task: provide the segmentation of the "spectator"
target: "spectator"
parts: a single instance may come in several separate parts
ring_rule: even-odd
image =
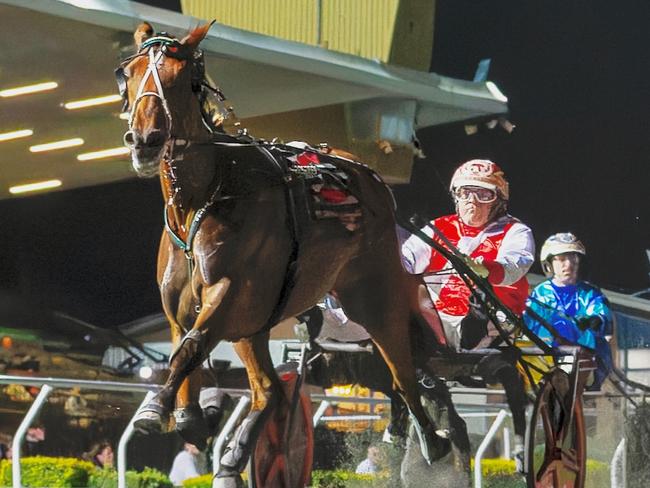
[[[174,486],[181,486],[186,479],[196,477],[207,473],[207,462],[206,458],[195,445],[188,443],[184,443],[184,449],[177,454],[173,462],[172,468],[170,472],[169,477]]]
[[[6,459],[9,460],[12,458],[12,449],[11,444],[0,443],[0,460]]]
[[[89,452],[82,457],[94,463],[98,468],[112,468],[114,464],[114,453],[111,445],[108,441],[103,441],[93,445]]]
[[[376,446],[370,445],[367,451],[367,457],[358,464],[355,471],[358,474],[373,474],[377,473],[380,469],[381,463],[381,453],[380,449]]]
[[[42,455],[42,444],[45,439],[46,432],[44,427],[40,425],[38,425],[28,428],[27,432],[25,436],[25,456],[31,456]]]

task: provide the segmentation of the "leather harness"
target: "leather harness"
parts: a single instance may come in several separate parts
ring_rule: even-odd
[[[140,82],[129,118],[129,129],[125,134],[125,144],[132,147],[126,136],[131,132],[137,103],[145,96],[153,96],[160,99],[167,121],[170,135],[166,143],[167,148],[163,160],[168,168],[173,168],[173,162],[184,160],[184,153],[193,145],[234,148],[255,148],[263,157],[268,174],[283,183],[291,243],[291,250],[279,298],[263,330],[269,330],[281,318],[295,283],[301,234],[311,218],[305,204],[304,173],[292,171],[287,158],[304,151],[293,147],[253,140],[243,130],[237,138],[224,133],[208,122],[206,114],[201,110],[204,124],[210,132],[210,139],[203,141],[195,141],[173,136],[173,121],[158,71],[158,65],[165,55],[189,61],[192,65],[192,90],[200,96],[202,90],[210,90],[216,93],[219,100],[226,100],[220,90],[210,85],[205,78],[203,54],[200,50],[189,51],[177,40],[162,33],[143,42],[138,53],[122,62],[115,73],[125,109],[129,108],[127,78],[123,68],[136,56],[148,56],[148,67]],[[237,195],[224,195],[221,181],[201,208],[194,213],[185,238],[171,227],[168,212],[170,207],[177,211],[174,201],[164,207],[164,227],[173,245],[182,250],[187,258],[190,280],[195,266],[193,242],[204,218],[217,202],[237,197]],[[335,172],[335,164],[316,165],[315,171],[328,172],[331,178],[340,180],[340,174]],[[144,87],[149,76],[153,79],[155,91],[145,91]],[[344,159],[327,156],[315,149],[307,148],[323,159]],[[201,310],[200,297],[194,296],[198,303],[196,311]],[[345,189],[345,181],[340,183]]]

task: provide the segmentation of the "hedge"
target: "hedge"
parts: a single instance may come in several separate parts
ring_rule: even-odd
[[[388,480],[387,473],[376,476],[365,474],[358,474],[344,470],[325,471],[319,470],[312,471],[312,487],[327,488],[346,488],[350,487],[355,488],[365,488],[373,486],[383,486],[377,482],[383,479]],[[212,484],[212,474],[202,476],[189,479],[184,481],[183,488],[211,488]]]
[[[23,487],[45,488],[81,487],[96,488],[117,488],[117,472],[113,469],[99,469],[93,463],[73,458],[63,458],[37,456],[21,458],[21,478]],[[150,468],[145,468],[144,472],[127,471],[126,475],[128,488],[172,488],[173,486],[166,475]],[[3,459],[0,463],[0,487],[10,487],[12,483],[12,470],[11,461]]]
[[[166,475],[152,468],[145,468],[142,472],[130,471],[126,471],[126,486],[130,488],[171,488],[174,486]],[[117,488],[117,472],[113,469],[96,469],[90,478],[89,488]]]
[[[91,462],[70,458],[63,458],[37,456],[21,458],[21,476],[23,487],[51,487],[55,488],[66,487],[88,487],[90,475],[96,468]],[[0,464],[0,485],[4,487],[12,486],[12,466],[10,460],[2,460]]]
[[[345,470],[334,470],[328,471],[314,470],[312,474],[311,488],[354,488],[387,487],[390,480],[389,474],[385,471],[377,475],[359,474]],[[526,482],[521,474],[516,473],[514,461],[503,459],[485,459],[481,462],[485,488],[526,488]],[[609,487],[609,469],[606,463],[588,459],[587,464],[587,476],[586,485],[593,488],[600,487]],[[212,475],[205,475],[194,478],[184,481],[183,488],[212,488]]]
[[[117,488],[117,472],[113,469],[99,469],[89,462],[71,458],[37,457],[26,457],[21,460],[22,486],[35,488],[50,487],[54,488],[67,487]],[[312,488],[363,488],[387,486],[390,480],[388,472],[382,472],[377,475],[359,474],[344,470],[323,471],[315,470],[312,474]],[[526,488],[522,476],[516,473],[514,461],[502,459],[485,459],[481,465],[486,488]],[[147,467],[143,472],[127,471],[127,487],[132,488],[172,488],[172,484],[165,474]],[[588,459],[587,464],[587,486],[594,487],[609,486],[609,469],[606,463]],[[212,474],[186,480],[183,485],[186,488],[212,488]],[[0,463],[0,487],[11,487],[11,462],[3,459]]]

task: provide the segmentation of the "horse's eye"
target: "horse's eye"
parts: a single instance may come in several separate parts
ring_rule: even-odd
[[[170,52],[174,53],[178,52],[178,47],[174,46],[167,46],[167,50]]]

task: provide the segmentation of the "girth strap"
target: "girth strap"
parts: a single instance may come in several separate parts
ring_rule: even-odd
[[[288,226],[291,239],[291,251],[285,273],[285,277],[283,282],[278,300],[262,331],[269,331],[279,320],[283,314],[295,284],[295,279],[297,271],[297,265],[299,250],[299,242],[301,230],[300,220],[296,207],[296,185],[292,182],[287,170],[267,148],[260,148],[261,150],[273,164],[285,174],[284,180],[285,200],[287,210],[288,222]]]

